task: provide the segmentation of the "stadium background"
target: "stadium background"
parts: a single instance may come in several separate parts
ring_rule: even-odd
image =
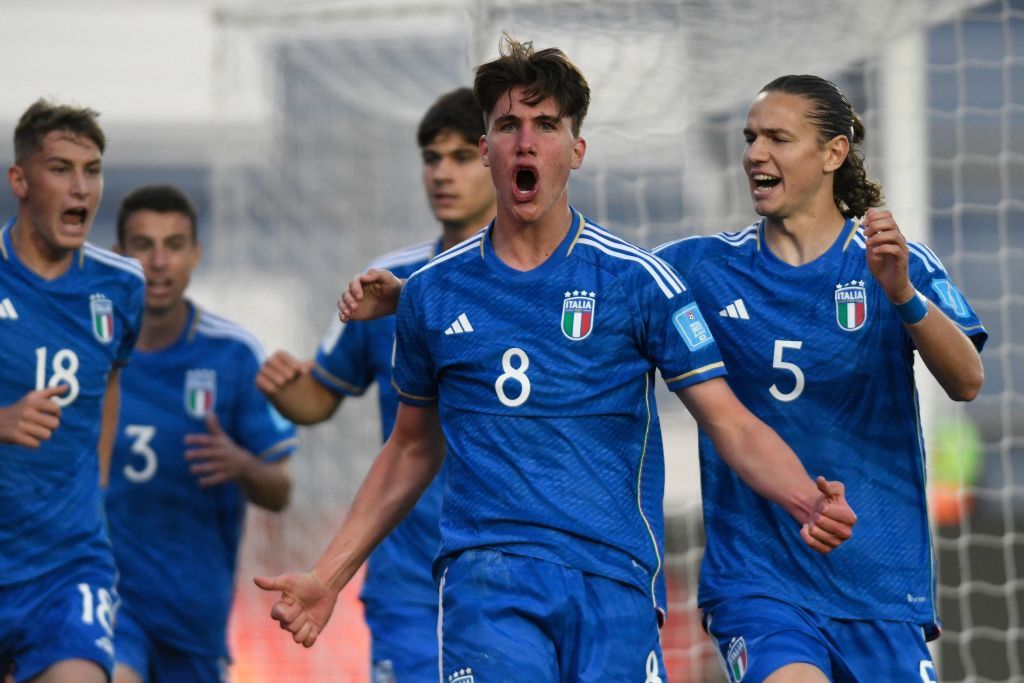
[[[501,29],[543,46],[560,45],[582,67],[594,90],[586,161],[571,183],[571,201],[594,219],[647,247],[682,235],[742,227],[752,219],[739,164],[745,108],[759,87],[780,73],[809,72],[834,77],[868,121],[868,170],[883,181],[899,223],[936,249],[993,334],[985,353],[986,384],[980,399],[963,408],[924,390],[944,634],[935,652],[943,681],[1024,681],[1024,195],[1024,1],[962,2],[935,0],[754,3],[748,0],[492,1],[395,0],[300,3],[190,0],[159,2],[40,0],[0,8],[9,57],[1,66],[0,157],[11,159],[9,134],[20,112],[40,94],[96,107],[111,140],[105,162],[106,192],[92,240],[105,246],[113,242],[113,213],[120,198],[138,183],[174,182],[198,201],[206,254],[193,288],[197,300],[255,330],[267,346],[309,356],[331,315],[340,286],[375,255],[436,232],[419,187],[415,124],[437,93],[470,82],[473,65],[494,55]],[[305,567],[320,552],[365,472],[378,440],[373,399],[351,402],[331,424],[304,432],[293,506],[283,517],[252,514],[239,570],[239,597],[233,624],[234,681],[365,681],[367,639],[354,586],[347,590],[323,642],[309,652],[295,646],[265,617],[270,604],[249,586],[250,575]],[[723,680],[691,610],[702,539],[692,425],[670,396],[663,403],[670,480],[666,503],[672,605],[664,642],[671,681]],[[1,193],[0,214],[15,210],[10,193]]]

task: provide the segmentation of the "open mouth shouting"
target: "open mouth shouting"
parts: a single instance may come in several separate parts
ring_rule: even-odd
[[[514,194],[517,201],[528,201],[534,198],[537,193],[538,184],[536,170],[532,168],[520,166],[515,168],[514,187]]]
[[[761,197],[770,193],[781,181],[781,177],[759,172],[749,174],[753,185],[753,192],[755,197]]]
[[[84,228],[88,214],[87,208],[82,207],[75,208],[64,210],[61,214],[60,218],[63,225],[76,230],[80,230]]]

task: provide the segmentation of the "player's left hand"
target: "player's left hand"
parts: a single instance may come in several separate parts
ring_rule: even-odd
[[[909,278],[909,248],[905,237],[889,211],[870,207],[865,215],[863,224],[866,241],[866,261],[870,271],[882,287],[890,301],[897,303],[908,301],[914,294],[914,289]]]
[[[190,472],[197,477],[199,485],[203,487],[215,486],[230,481],[238,480],[257,461],[250,452],[239,446],[224,432],[215,413],[211,411],[206,416],[207,433],[198,433],[186,435],[185,442],[190,448],[186,450],[184,456],[186,460],[191,462]]]
[[[845,498],[845,486],[840,482],[827,480],[820,475],[815,482],[821,494],[807,523],[801,528],[801,536],[807,545],[818,552],[826,554],[851,538],[857,517]]]
[[[285,574],[273,577],[254,577],[254,581],[261,589],[281,593],[280,597],[271,610],[271,618],[279,622],[279,627],[292,633],[293,640],[307,648],[311,647],[331,617],[337,598],[337,593],[332,590],[313,572],[296,574]]]

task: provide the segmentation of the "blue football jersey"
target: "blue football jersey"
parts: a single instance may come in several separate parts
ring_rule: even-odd
[[[185,332],[172,346],[153,352],[135,351],[122,376],[122,403],[106,505],[116,561],[121,572],[119,591],[124,602],[152,638],[182,650],[218,654],[226,653],[226,628],[234,586],[234,573],[246,506],[245,494],[235,481],[203,489],[184,458],[186,434],[206,433],[205,416],[213,410],[226,433],[239,445],[269,463],[290,455],[297,445],[294,426],[277,413],[253,384],[263,359],[263,349],[252,334],[235,324],[193,306]]]
[[[68,271],[50,281],[39,276],[22,263],[12,245],[11,234],[14,218],[0,232],[0,363],[0,406],[13,405],[31,391],[63,384],[69,389],[56,399],[62,410],[58,429],[37,449],[2,443],[0,451],[0,586],[35,578],[70,562],[95,561],[112,567],[109,540],[103,523],[98,480],[98,443],[102,418],[102,404],[111,367],[126,362],[139,332],[145,281],[139,263],[86,243],[75,255]]]
[[[717,347],[682,279],[662,261],[586,220],[574,209],[571,229],[557,250],[539,267],[523,273],[506,266],[493,252],[490,227],[433,260],[409,279],[399,304],[393,377],[402,401],[421,406],[437,400],[447,446],[445,493],[441,521],[442,547],[436,569],[441,570],[447,558],[469,548],[489,548],[550,561],[631,584],[658,601],[658,577],[662,563],[664,462],[654,395],[654,369],[658,367],[669,388],[675,391],[725,373]]]
[[[864,235],[858,221],[848,220],[834,246],[811,263],[794,267],[776,258],[766,246],[761,222],[741,231],[675,241],[654,250],[695,286],[695,298],[706,313],[729,372],[729,384],[744,404],[775,430],[794,449],[811,475],[841,480],[859,520],[852,539],[826,557],[809,549],[793,531],[795,523],[783,509],[758,496],[725,465],[705,434],[699,437],[703,504],[707,541],[699,587],[700,604],[744,594],[774,596],[836,618],[907,620],[929,627],[937,623],[934,600],[935,577],[925,497],[925,458],[913,372],[913,343],[890,302],[867,268]],[[988,334],[935,255],[925,245],[911,243],[909,270],[912,283],[981,347]]]
[[[443,490],[443,476],[438,476],[422,496],[408,516],[392,531],[370,556],[361,596],[368,611],[386,610],[389,605],[397,602],[436,607],[438,599],[437,586],[431,574],[431,564],[440,545],[439,520]],[[395,315],[368,321],[355,321],[342,325],[335,314],[317,352],[312,376],[334,393],[352,396],[361,396],[374,381],[378,385],[382,440],[386,440],[393,427],[398,406],[398,396],[391,383],[391,365],[395,327]],[[376,260],[370,267],[388,269],[400,278],[407,278],[439,252],[441,240],[432,240],[387,254]]]

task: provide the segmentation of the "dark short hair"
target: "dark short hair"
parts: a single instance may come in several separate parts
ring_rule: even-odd
[[[881,186],[867,177],[861,146],[865,138],[866,130],[862,119],[855,111],[847,98],[833,81],[814,75],[786,75],[775,79],[762,88],[761,92],[779,92],[803,97],[813,105],[807,118],[817,128],[819,141],[822,145],[838,136],[846,136],[851,144],[847,157],[834,174],[833,195],[837,207],[845,217],[863,216],[868,208],[880,206],[884,200]]]
[[[524,87],[525,102],[532,106],[551,96],[557,103],[560,117],[569,116],[572,120],[572,133],[578,136],[590,102],[590,89],[582,73],[559,48],[550,48],[534,52],[532,42],[519,42],[504,33],[499,45],[500,57],[477,67],[474,85],[474,95],[485,117],[489,116],[499,98],[515,87]]]
[[[483,120],[484,115],[476,101],[470,88],[461,87],[439,97],[427,111],[420,122],[417,132],[418,145],[423,148],[432,143],[437,136],[446,131],[451,131],[460,135],[468,142],[475,145],[485,132]]]
[[[197,225],[197,213],[194,205],[183,191],[173,185],[152,185],[141,187],[131,192],[122,199],[118,209],[116,229],[118,244],[124,246],[125,240],[126,224],[131,215],[139,211],[148,210],[159,213],[178,213],[189,217],[191,229],[191,235],[193,242],[198,242]]]
[[[14,132],[14,154],[16,163],[23,163],[28,157],[42,149],[43,140],[50,133],[56,131],[64,131],[91,139],[103,154],[107,140],[97,120],[99,113],[91,109],[55,104],[41,98],[29,107],[21,116]]]

